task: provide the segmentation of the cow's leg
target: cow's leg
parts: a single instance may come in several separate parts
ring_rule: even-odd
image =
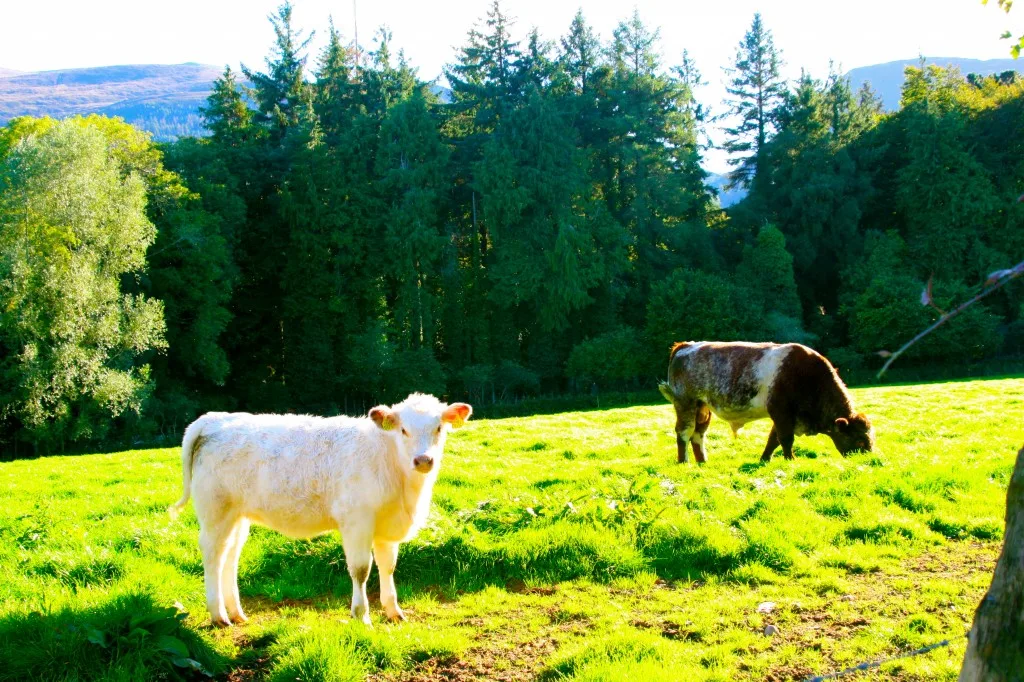
[[[780,444],[783,450],[784,457],[788,460],[794,460],[793,450],[794,438],[794,434],[792,430],[779,434],[779,438]]]
[[[201,524],[200,537],[200,547],[203,558],[207,607],[214,625],[231,625],[226,609],[223,590],[225,567],[227,560],[230,538],[237,519],[221,517],[216,519],[211,519]]]
[[[369,604],[366,592],[366,583],[371,569],[373,538],[372,528],[365,528],[361,526],[345,526],[342,530],[342,540],[346,561],[353,586],[353,592],[351,608],[352,617],[361,620],[366,624],[370,626]]]
[[[688,461],[688,444],[695,431],[696,414],[697,406],[695,402],[689,401],[677,401],[674,405],[677,417],[677,421],[675,427],[677,439],[677,462],[684,463]]]
[[[236,524],[231,536],[224,570],[222,574],[222,588],[227,614],[234,623],[242,623],[248,620],[242,609],[238,589],[238,567],[241,551],[248,537],[250,524],[249,519],[242,518]]]
[[[380,595],[381,603],[389,619],[403,621],[407,618],[399,606],[393,577],[397,561],[399,544],[395,542],[374,541],[374,557],[378,568],[380,587]]]
[[[794,459],[792,450],[794,441],[795,425],[792,418],[784,417],[779,418],[773,418],[774,424],[774,431],[776,432],[778,441],[782,448],[784,456],[788,461]]]
[[[706,404],[700,403],[697,408],[695,426],[693,434],[690,439],[690,442],[696,462],[701,465],[707,461],[707,449],[705,441],[705,435],[709,427],[712,415],[710,410]]]
[[[769,434],[767,443],[760,459],[764,462],[768,462],[771,461],[773,453],[779,447],[779,441],[776,429],[773,423],[773,426]]]

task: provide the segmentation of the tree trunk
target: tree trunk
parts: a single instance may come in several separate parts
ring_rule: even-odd
[[[977,609],[971,631],[959,682],[1024,682],[1024,447],[1019,451],[1007,494],[1006,522],[1003,549],[996,566],[992,582],[988,592]]]

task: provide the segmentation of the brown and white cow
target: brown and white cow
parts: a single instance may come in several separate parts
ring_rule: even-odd
[[[675,344],[671,351],[667,382],[660,384],[660,391],[675,406],[678,462],[687,462],[687,442],[691,446],[697,463],[706,462],[707,451],[704,439],[713,413],[730,424],[734,433],[748,422],[769,417],[773,425],[761,459],[769,462],[777,447],[782,446],[785,457],[791,460],[794,435],[827,434],[843,456],[855,450],[871,451],[874,446],[874,431],[866,415],[855,410],[850,395],[828,360],[817,352],[800,344],[725,342],[685,342]]]

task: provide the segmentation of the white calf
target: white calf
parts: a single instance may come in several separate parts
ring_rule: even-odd
[[[426,520],[448,430],[461,426],[473,411],[467,403],[443,404],[432,396],[415,393],[397,405],[375,407],[363,418],[233,413],[207,413],[187,427],[182,445],[183,495],[169,510],[175,516],[192,495],[199,523],[208,609],[215,625],[246,621],[238,595],[237,572],[239,557],[252,523],[264,525],[292,537],[309,537],[336,529],[340,530],[346,560],[353,583],[352,616],[370,623],[366,584],[374,554],[380,575],[382,605],[389,619],[405,619],[397,601],[393,577],[400,542],[412,538]]]

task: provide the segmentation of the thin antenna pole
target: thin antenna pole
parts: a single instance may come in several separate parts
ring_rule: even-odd
[[[358,37],[357,1],[358,0],[353,0],[354,35],[355,47],[355,65],[357,70],[359,67],[359,57],[360,51]]]

